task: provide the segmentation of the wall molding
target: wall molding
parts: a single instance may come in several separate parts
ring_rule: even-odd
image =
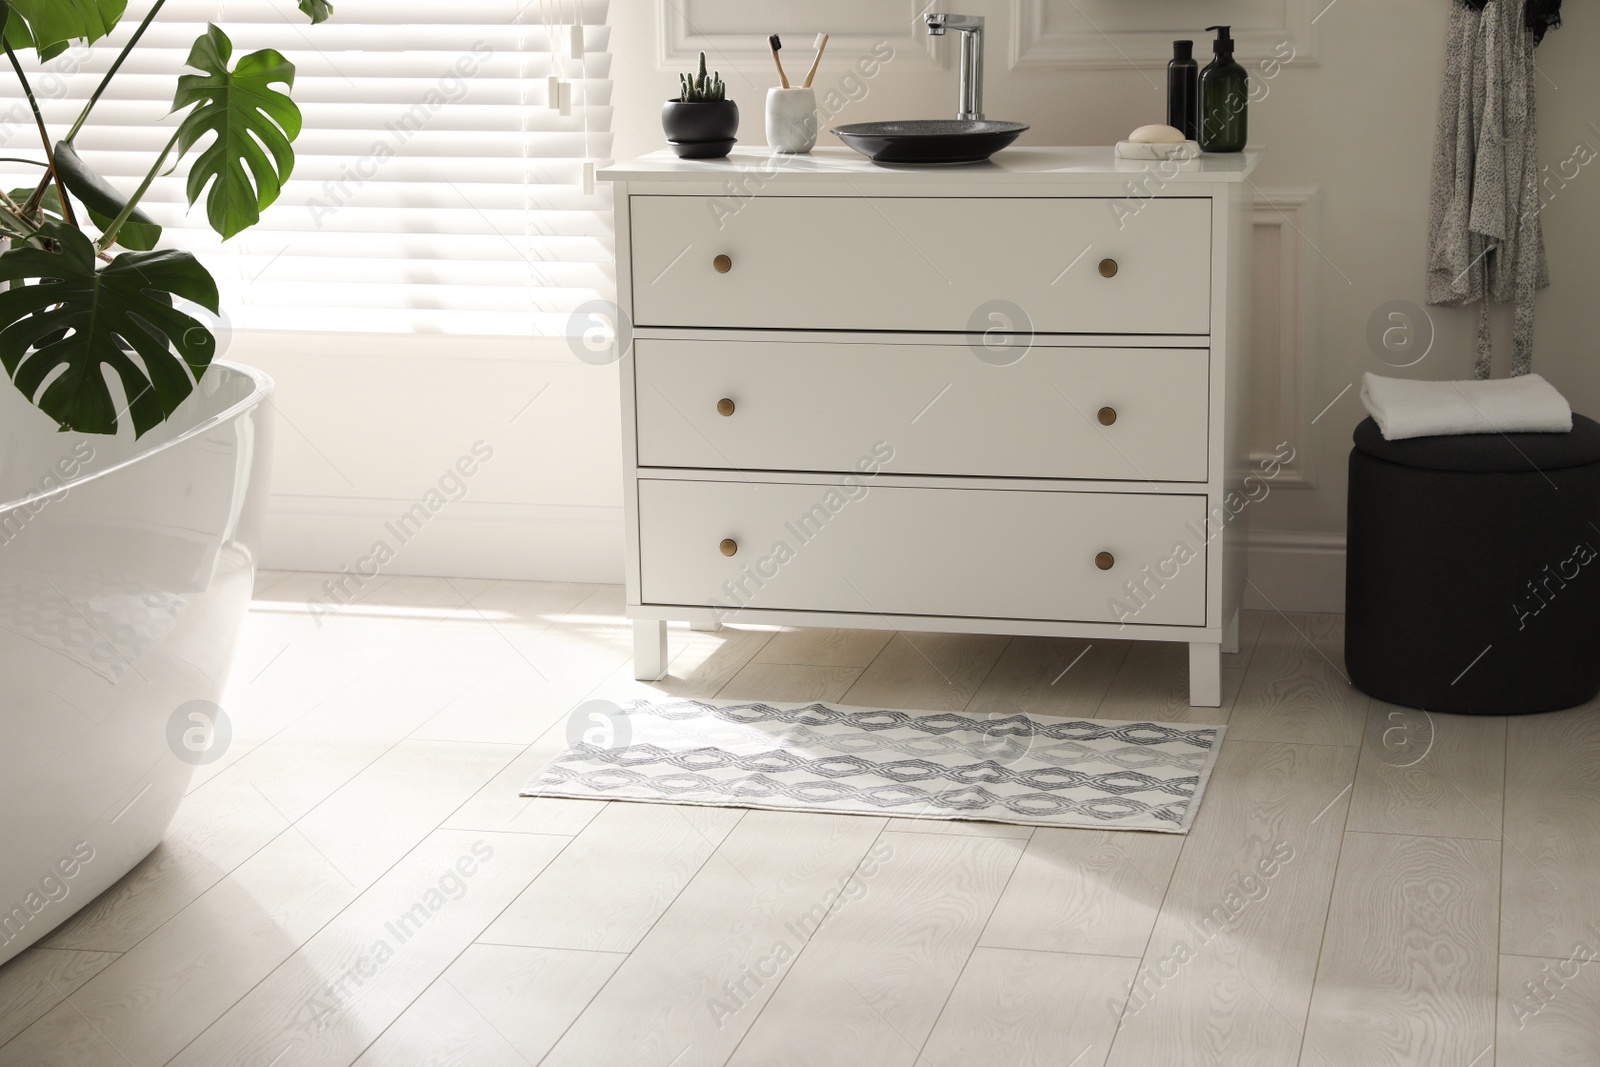
[[[1204,66],[1207,54],[1204,31],[1197,27],[1226,20],[1225,15],[1207,15],[1192,26],[1165,28],[1065,31],[1047,26],[1048,11],[1062,9],[1048,0],[1011,0],[1010,67],[1107,69],[1163,67],[1171,58],[1171,42],[1176,39],[1194,38],[1197,57]],[[1279,0],[1281,15],[1260,26],[1236,25],[1234,31],[1239,58],[1247,67],[1257,59],[1275,54],[1274,50],[1285,41],[1294,48],[1293,65],[1316,66],[1316,22],[1325,8],[1325,0]],[[1088,23],[1091,16],[1075,2],[1070,7]],[[1128,8],[1127,0],[1101,0]]]
[[[1248,537],[1245,606],[1252,609],[1295,612],[1344,613],[1346,536],[1342,533],[1260,530],[1252,529]]]
[[[1256,231],[1277,232],[1279,268],[1275,291],[1252,293],[1253,299],[1274,301],[1279,329],[1276,338],[1254,337],[1252,358],[1259,369],[1262,359],[1274,361],[1280,385],[1276,399],[1275,416],[1279,434],[1295,448],[1295,458],[1273,482],[1287,488],[1314,488],[1317,484],[1317,437],[1311,424],[1317,414],[1313,411],[1316,247],[1319,237],[1316,187],[1256,188],[1254,220]],[[1251,460],[1257,464],[1274,454],[1276,441],[1253,441]]]
[[[689,70],[697,60],[699,52],[706,51],[709,63],[724,71],[776,73],[764,35],[747,32],[718,32],[716,15],[696,14],[696,0],[656,0],[657,42],[657,65],[660,70]],[[904,54],[923,55],[937,67],[949,68],[949,39],[930,36],[923,31],[920,14],[930,8],[909,0],[897,7],[902,15],[884,17],[881,26],[831,34],[823,66],[813,87],[826,90],[841,74],[837,61],[870,52],[879,41],[887,40],[896,50],[896,58]],[[785,70],[793,77],[796,60],[787,57],[805,55],[799,70],[801,77],[810,64],[812,36],[784,41]],[[833,79],[824,81],[823,71],[833,71]]]

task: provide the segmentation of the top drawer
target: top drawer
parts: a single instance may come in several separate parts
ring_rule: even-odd
[[[1113,200],[1102,198],[951,198],[763,197],[744,202],[735,215],[724,197],[638,195],[630,197],[634,324],[656,326],[978,332],[983,331],[1202,335],[1210,332],[1211,201],[1207,198],[1163,198],[1150,201],[1119,230]]]

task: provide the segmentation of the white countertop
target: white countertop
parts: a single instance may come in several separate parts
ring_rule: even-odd
[[[878,165],[846,147],[823,147],[803,156],[775,153],[765,147],[736,147],[726,159],[682,160],[665,149],[600,169],[598,176],[604,180],[654,182],[723,180],[738,174],[759,174],[766,180],[798,181],[813,184],[840,181],[856,186],[864,182],[904,182],[909,176],[928,176],[949,184],[1011,182],[1022,184],[1090,183],[1148,174],[1170,184],[1246,181],[1257,163],[1259,151],[1202,156],[1182,163],[1117,159],[1111,146],[1057,147],[1013,147],[1001,150],[989,162],[939,166]]]

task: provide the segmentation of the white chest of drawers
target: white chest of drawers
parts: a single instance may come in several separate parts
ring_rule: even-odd
[[[661,152],[601,172],[616,185],[619,306],[632,335],[621,351],[628,609],[635,626],[635,676],[654,680],[667,670],[667,619],[712,629],[723,621],[1188,642],[1192,704],[1220,704],[1220,653],[1235,646],[1244,573],[1247,366],[1253,153],[1183,164],[1128,163],[1102,148],[1008,149],[987,166],[883,169],[841,149],[788,158],[742,149],[726,160],[681,161]]]

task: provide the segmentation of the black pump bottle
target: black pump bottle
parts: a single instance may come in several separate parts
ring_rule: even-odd
[[[1174,57],[1169,63],[1167,73],[1167,124],[1181,131],[1187,140],[1197,140],[1196,119],[1198,112],[1198,65],[1193,56],[1193,42],[1187,40],[1173,41]]]
[[[1238,152],[1244,149],[1247,137],[1248,78],[1246,70],[1233,59],[1234,45],[1229,26],[1211,26],[1206,29],[1217,31],[1213,60],[1199,74],[1199,107],[1198,140],[1202,150],[1208,152]]]

